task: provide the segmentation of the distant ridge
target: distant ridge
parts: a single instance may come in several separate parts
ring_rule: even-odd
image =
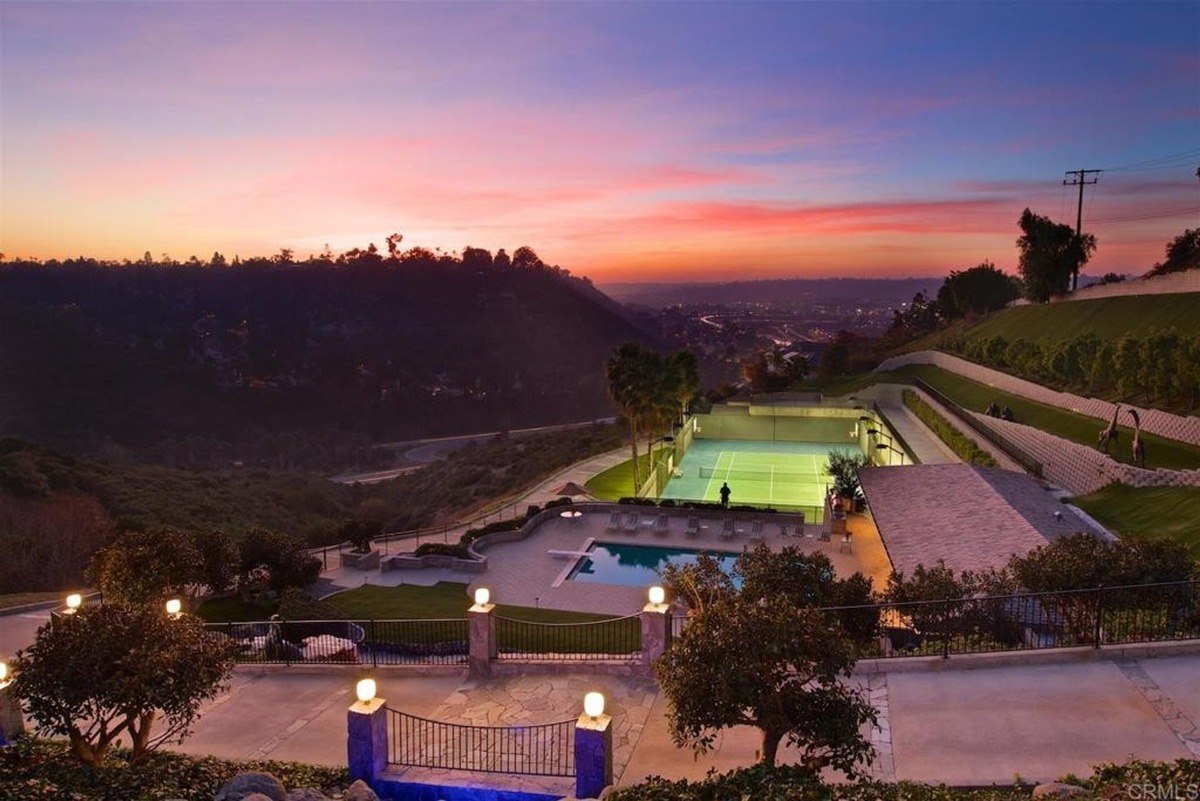
[[[657,306],[677,304],[744,303],[807,304],[815,302],[836,303],[852,303],[867,297],[876,303],[900,304],[908,301],[919,291],[934,295],[945,277],[930,276],[899,278],[788,278],[714,282],[613,283],[599,285],[604,292],[617,300],[627,303]]]

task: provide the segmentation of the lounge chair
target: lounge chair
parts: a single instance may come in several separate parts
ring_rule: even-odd
[[[694,537],[700,535],[700,519],[696,516],[690,516],[687,522],[687,526],[685,530],[685,535],[689,537]]]
[[[851,542],[851,534],[848,532],[842,536],[839,551],[843,553],[852,553]]]
[[[610,516],[609,521],[606,527],[606,532],[613,532],[618,531],[621,527],[621,519],[622,515],[620,511],[613,511]]]
[[[669,532],[669,520],[667,514],[659,514],[655,521],[654,532],[656,536],[667,536]]]
[[[725,520],[720,537],[724,539],[732,539],[736,533],[734,520],[730,518]]]
[[[636,513],[630,513],[625,518],[621,530],[626,533],[632,534],[636,534],[639,521],[639,515]]]
[[[761,537],[763,531],[764,523],[763,519],[759,518],[754,518],[752,525],[751,535]]]

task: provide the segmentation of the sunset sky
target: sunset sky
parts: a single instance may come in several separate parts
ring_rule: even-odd
[[[1143,271],[1162,258],[1164,242],[1200,218],[1200,4],[834,3],[753,4],[611,3],[439,4],[399,3],[0,3],[0,252],[16,256],[136,258],[144,251],[178,257],[347,249],[401,231],[407,246],[513,248],[528,243],[547,261],[602,281],[841,275],[931,275],[989,260],[1013,270],[1017,219],[1024,206],[1074,225],[1074,193],[1061,186],[1064,169],[1110,168],[1086,194],[1085,225],[1100,241],[1090,272]]]

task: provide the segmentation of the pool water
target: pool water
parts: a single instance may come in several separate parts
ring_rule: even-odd
[[[669,562],[679,566],[695,563],[702,552],[713,556],[726,573],[731,572],[739,554],[719,551],[705,551],[657,546],[607,543],[597,542],[588,549],[588,556],[582,558],[569,576],[568,580],[629,586],[648,587],[659,582],[663,570]]]

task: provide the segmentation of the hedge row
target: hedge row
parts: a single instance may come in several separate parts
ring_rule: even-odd
[[[442,555],[465,559],[472,558],[467,546],[484,535],[500,532],[517,530],[524,526],[526,522],[542,511],[542,506],[530,505],[524,515],[510,520],[496,521],[478,528],[465,530],[458,543],[424,543],[415,550],[415,556]],[[556,498],[547,502],[543,508],[548,509],[569,505],[573,502],[567,498]]]
[[[979,447],[975,441],[961,433],[956,427],[912,390],[904,390],[903,397],[906,406],[966,463],[988,467],[997,467],[997,463],[991,455]]]
[[[712,774],[700,781],[672,781],[653,776],[642,784],[613,791],[608,801],[824,801],[1029,801],[1032,788],[1017,777],[1013,785],[982,788],[964,788],[908,782],[886,783],[867,781],[845,784],[824,784],[808,770],[798,766],[780,766],[773,770],[758,765],[722,774]],[[1121,765],[1105,764],[1095,766],[1093,776],[1085,781],[1073,776],[1062,777],[1064,781],[1084,787],[1088,792],[1086,798],[1111,800],[1137,798],[1195,798],[1200,790],[1200,761],[1181,759],[1174,762],[1155,762],[1132,760]]]

